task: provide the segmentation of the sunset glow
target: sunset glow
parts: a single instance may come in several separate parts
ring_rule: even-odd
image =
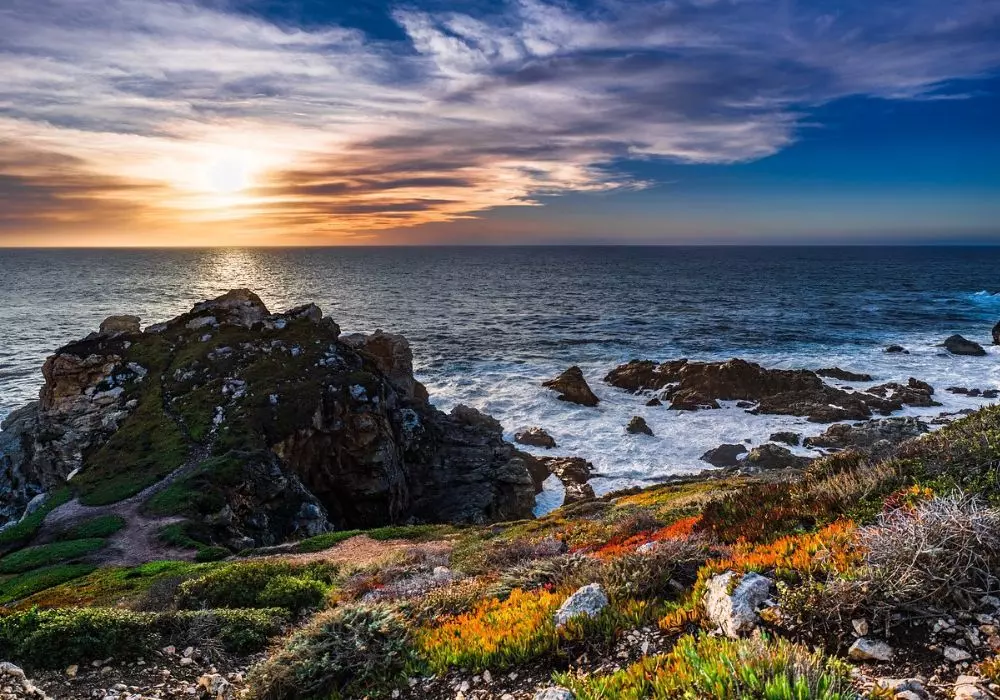
[[[11,0],[0,16],[0,245],[284,245],[342,243],[654,242],[853,241],[949,239],[990,240],[1000,219],[999,128],[1000,2],[913,0],[904,11],[845,0],[832,12],[770,0],[751,3],[686,3],[521,0],[451,11],[433,3],[368,5],[354,14],[326,7],[169,0],[120,0],[83,6],[66,0]]]

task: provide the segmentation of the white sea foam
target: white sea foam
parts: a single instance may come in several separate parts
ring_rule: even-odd
[[[603,376],[622,359],[581,365],[588,381],[602,401],[595,409],[556,400],[556,394],[539,385],[574,362],[570,355],[562,366],[551,363],[484,363],[480,368],[453,377],[428,383],[432,398],[439,407],[448,410],[457,403],[467,403],[491,414],[503,423],[507,439],[526,426],[543,426],[559,444],[554,450],[526,447],[531,453],[580,456],[592,461],[599,476],[590,482],[598,494],[636,485],[645,485],[667,476],[701,471],[709,466],[698,458],[706,451],[723,443],[742,443],[750,447],[767,442],[771,433],[788,429],[807,436],[819,434],[828,427],[799,417],[754,415],[726,401],[722,409],[684,412],[645,406],[648,397],[632,395],[603,383]],[[886,354],[880,346],[860,351],[857,346],[823,348],[822,353],[807,356],[788,352],[743,356],[771,368],[816,368],[836,366],[873,375],[872,382],[852,383],[829,380],[834,385],[858,389],[889,381],[905,382],[911,376],[933,384],[940,407],[908,407],[894,415],[934,418],[943,413],[977,408],[995,401],[952,394],[944,390],[951,385],[983,389],[1000,387],[1000,347],[987,346],[987,357],[951,356],[940,347],[941,337],[915,336],[903,340],[910,354]],[[624,428],[633,414],[644,417],[655,436],[628,434]],[[538,511],[545,512],[559,502],[559,488],[553,483],[540,498]],[[797,449],[800,454],[820,454],[806,449]],[[691,359],[727,359],[723,356]],[[673,359],[665,356],[651,359]]]

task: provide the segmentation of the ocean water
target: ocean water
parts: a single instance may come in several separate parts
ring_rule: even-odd
[[[934,384],[944,408],[908,409],[905,414],[926,416],[984,405],[987,401],[945,394],[945,386],[1000,387],[1000,349],[989,346],[991,327],[1000,316],[1000,248],[521,247],[513,248],[385,248],[127,250],[0,250],[0,417],[37,396],[42,361],[54,348],[96,329],[102,318],[115,313],[136,313],[148,324],[182,313],[194,303],[238,286],[254,289],[274,311],[314,301],[347,332],[382,330],[405,333],[413,345],[417,376],[429,387],[434,403],[446,411],[461,401],[498,417],[510,438],[517,429],[535,424],[547,429],[560,445],[552,454],[583,456],[592,461],[601,476],[592,482],[598,492],[705,468],[698,455],[722,442],[764,442],[772,431],[788,428],[814,435],[824,429],[803,419],[753,416],[733,407],[687,414],[644,405],[644,400],[604,385],[600,378],[615,365],[633,358],[749,359],[771,367],[814,369],[833,365],[872,374],[879,383],[914,376]],[[539,384],[572,364],[581,365],[602,403],[595,409],[560,402]],[[968,358],[945,355],[937,344],[954,332],[986,345],[988,357]],[[629,436],[623,428],[633,414],[644,416],[656,436]],[[886,355],[881,349],[892,342],[908,347],[910,355]],[[542,508],[561,498],[556,485],[540,499]]]

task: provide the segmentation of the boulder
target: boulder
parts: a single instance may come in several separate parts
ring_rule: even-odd
[[[857,424],[836,424],[831,426],[821,435],[805,438],[804,446],[839,449],[852,448],[881,453],[907,439],[918,436],[929,431],[929,425],[914,417],[899,417],[873,420]]]
[[[903,347],[899,345],[890,345],[885,348],[883,352],[890,354],[909,354],[909,351]]]
[[[568,597],[554,614],[554,620],[557,627],[565,626],[568,621],[581,616],[591,618],[595,617],[608,606],[609,602],[608,598],[600,584],[593,583],[580,588]]]
[[[992,339],[994,345],[1000,345],[1000,322],[997,322],[992,329]]]
[[[549,449],[553,448],[557,446],[555,439],[543,429],[539,427],[531,427],[524,430],[517,432],[514,437],[515,442],[526,445]]]
[[[706,452],[699,459],[719,468],[734,467],[740,463],[740,456],[747,452],[746,446],[737,444],[723,444]]]
[[[772,443],[766,443],[753,449],[743,461],[741,471],[753,472],[758,471],[766,471],[780,469],[801,469],[806,467],[813,459],[793,454],[788,448]]]
[[[789,431],[778,432],[773,433],[769,436],[769,440],[773,442],[778,442],[793,446],[799,445],[801,441],[801,434]]]
[[[757,627],[760,621],[758,611],[770,596],[774,585],[770,579],[755,573],[746,573],[741,577],[732,570],[708,579],[704,601],[705,612],[708,620],[722,631],[726,636],[734,638],[750,633]]]
[[[960,335],[956,334],[949,337],[944,341],[943,345],[947,351],[955,355],[976,356],[984,356],[987,354],[983,347],[977,343],[969,340]]]
[[[645,405],[651,407],[661,406],[662,402],[659,398],[653,397],[648,400]]]
[[[687,364],[686,358],[659,364],[649,360],[633,360],[612,370],[605,376],[604,381],[613,386],[635,393],[646,391],[658,391],[671,384],[680,381],[679,370]]]
[[[892,660],[894,653],[892,647],[883,641],[870,639],[862,637],[855,640],[848,650],[848,655],[852,660],[861,661],[879,661],[886,662]]]
[[[564,499],[562,505],[564,506],[576,503],[595,499],[596,495],[591,484],[564,483],[565,490],[564,493]]]
[[[653,432],[646,422],[645,419],[640,416],[633,416],[626,427],[626,431],[631,434],[644,434],[652,436]]]
[[[842,369],[838,367],[820,369],[816,371],[817,375],[849,382],[867,382],[872,381],[873,377],[865,373],[857,373]]]
[[[542,386],[553,390],[559,393],[557,399],[590,407],[596,406],[599,402],[599,398],[595,395],[587,383],[580,368],[576,366],[572,366],[554,379],[543,382]]]
[[[896,410],[895,406],[909,405],[911,406],[926,407],[942,405],[931,398],[935,391],[930,384],[910,377],[905,385],[894,382],[886,383],[868,388],[865,393],[884,399],[888,402],[884,407]]]
[[[100,325],[99,334],[106,334],[126,333],[127,334],[140,332],[140,317],[132,315],[113,315],[106,318]]]

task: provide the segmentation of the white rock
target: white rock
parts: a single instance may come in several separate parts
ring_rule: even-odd
[[[759,624],[758,609],[769,597],[773,586],[773,581],[756,573],[748,573],[742,576],[738,584],[730,591],[734,578],[738,576],[735,572],[728,571],[712,578],[708,581],[704,604],[708,619],[726,635],[735,638],[752,631]]]
[[[892,647],[883,641],[875,640],[870,640],[866,638],[857,638],[848,651],[849,658],[860,661],[888,661],[892,659],[893,655],[893,651]]]
[[[563,687],[557,686],[550,687],[540,690],[534,695],[533,700],[575,700],[575,697],[571,691]]]
[[[222,676],[218,674],[207,674],[202,676],[198,680],[198,688],[201,692],[203,697],[205,697],[209,700],[232,700],[234,696],[234,689],[231,683]]]
[[[956,679],[954,690],[954,700],[987,700],[991,697],[980,687],[981,679],[975,676],[961,675]]]
[[[867,635],[869,631],[869,625],[866,619],[862,618],[852,620],[852,626],[857,637],[863,637]]]
[[[952,646],[948,646],[943,649],[943,654],[947,660],[956,663],[971,659],[971,655],[967,652],[957,647]]]
[[[599,583],[592,583],[579,589],[566,599],[553,616],[557,627],[563,626],[571,619],[578,616],[595,617],[609,604],[608,598]]]

